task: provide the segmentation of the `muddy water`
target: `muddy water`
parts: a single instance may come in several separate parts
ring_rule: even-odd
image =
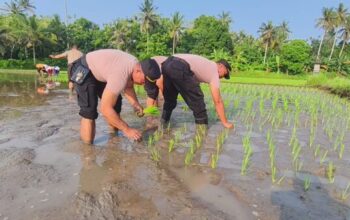
[[[35,93],[36,82],[32,79],[21,82],[12,82],[0,83],[0,181],[0,219],[345,219],[349,218],[349,203],[338,200],[336,195],[349,178],[349,155],[347,150],[342,165],[342,172],[338,172],[337,179],[343,180],[340,185],[329,185],[323,174],[317,175],[317,172],[325,172],[316,163],[310,162],[310,167],[296,176],[290,168],[289,155],[286,149],[291,131],[288,127],[281,128],[275,135],[280,147],[278,165],[286,180],[280,185],[271,184],[265,132],[255,129],[251,132],[253,152],[252,163],[246,176],[239,175],[243,151],[242,138],[249,130],[239,116],[235,117],[236,125],[235,131],[230,131],[226,140],[216,169],[210,169],[210,156],[215,150],[217,136],[222,130],[221,124],[212,118],[207,135],[204,139],[202,148],[198,151],[191,165],[184,166],[184,158],[196,130],[191,112],[182,110],[181,103],[174,113],[170,131],[164,133],[163,137],[155,144],[160,151],[161,158],[158,164],[151,160],[147,144],[148,137],[153,134],[154,130],[145,130],[151,124],[158,124],[156,119],[140,119],[135,116],[126,101],[123,106],[122,117],[133,126],[144,130],[144,142],[131,142],[120,134],[113,136],[108,135],[106,122],[100,116],[97,121],[97,133],[94,145],[84,145],[79,140],[79,118],[75,97],[69,97],[67,90],[58,88],[54,90],[47,96],[40,96]],[[168,142],[179,130],[183,131],[174,152],[168,153]],[[310,173],[312,184],[308,192],[303,191],[303,177],[308,169],[315,172]],[[308,136],[300,130],[300,140],[306,142]],[[312,158],[305,153],[304,163]]]

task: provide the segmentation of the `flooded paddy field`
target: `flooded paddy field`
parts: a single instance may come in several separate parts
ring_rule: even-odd
[[[34,76],[0,82],[0,219],[233,219],[350,219],[350,149],[350,101],[317,90],[300,88],[222,84],[222,93],[229,118],[235,122],[235,130],[225,130],[217,119],[208,89],[204,87],[210,123],[208,129],[194,126],[192,113],[181,100],[172,116],[170,126],[157,130],[158,118],[137,118],[124,98],[122,117],[132,126],[144,131],[143,142],[131,142],[120,134],[110,136],[104,119],[100,116],[97,121],[97,133],[94,145],[84,145],[79,140],[79,118],[76,100],[62,87],[52,90],[49,95],[43,96],[36,94],[37,83]],[[139,98],[144,105],[144,95]]]

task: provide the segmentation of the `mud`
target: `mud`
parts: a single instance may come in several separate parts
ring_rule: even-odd
[[[303,156],[311,171],[304,171],[296,176],[290,168],[287,147],[291,130],[287,126],[274,135],[280,144],[278,164],[281,172],[287,177],[282,185],[271,185],[268,155],[265,136],[256,128],[252,133],[252,144],[254,151],[252,163],[246,176],[239,175],[243,151],[241,138],[249,131],[242,120],[237,116],[235,131],[230,131],[221,153],[217,169],[210,169],[210,155],[215,149],[215,140],[222,127],[218,121],[211,119],[210,127],[202,148],[190,166],[184,166],[184,155],[195,132],[192,113],[188,111],[183,111],[180,104],[173,116],[170,133],[166,133],[156,145],[160,148],[161,160],[157,163],[151,160],[146,140],[155,130],[146,130],[147,124],[157,124],[157,120],[138,119],[135,115],[125,99],[121,116],[133,126],[144,130],[144,142],[131,142],[121,135],[109,136],[106,124],[102,117],[98,117],[96,139],[94,145],[84,145],[79,140],[79,118],[75,97],[70,97],[66,89],[55,89],[47,96],[38,96],[35,92],[36,83],[29,83],[25,86],[18,84],[6,84],[6,88],[0,83],[1,98],[0,105],[0,219],[156,219],[288,219],[350,219],[349,201],[339,201],[339,194],[350,179],[348,149],[338,168],[337,179],[343,180],[334,185],[328,184],[324,174],[324,170],[311,161],[311,156]],[[182,130],[185,122],[187,130],[183,134],[174,152],[168,153],[167,144],[177,130]],[[303,189],[304,175],[311,175],[311,188],[306,193]],[[300,140],[306,142],[307,135],[300,134]]]

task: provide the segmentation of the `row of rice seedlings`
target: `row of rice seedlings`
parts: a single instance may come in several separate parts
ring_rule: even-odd
[[[246,175],[247,170],[249,165],[250,165],[250,160],[253,153],[253,152],[250,141],[250,135],[248,134],[243,138],[242,143],[243,141],[244,155],[242,160],[241,171],[241,175]]]
[[[173,152],[174,148],[175,150],[175,145],[179,143],[180,139],[180,138],[182,134],[181,130],[179,130],[175,132],[174,138],[170,139],[168,145],[168,151],[169,153]]]

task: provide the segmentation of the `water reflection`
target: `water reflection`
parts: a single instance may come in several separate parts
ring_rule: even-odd
[[[40,84],[36,76],[37,75],[23,74],[0,74],[0,108],[5,106],[10,107],[20,107],[35,106],[43,104],[47,99],[47,97],[42,96],[36,93],[37,88]]]

